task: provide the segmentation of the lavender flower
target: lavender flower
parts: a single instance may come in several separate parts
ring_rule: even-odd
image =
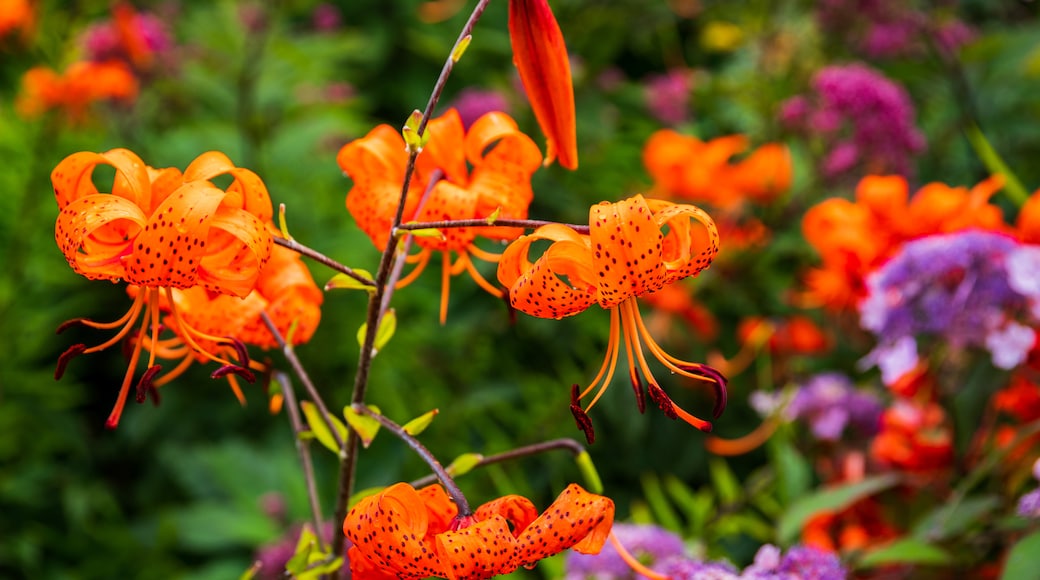
[[[649,77],[646,82],[645,91],[647,106],[651,115],[661,122],[667,125],[678,125],[689,119],[690,94],[692,90],[692,71],[681,69],[676,69],[663,74]]]
[[[988,350],[995,367],[1010,369],[1022,363],[1035,341],[1036,305],[1040,298],[1040,272],[1035,266],[1040,257],[1033,248],[1021,245],[1010,237],[990,232],[970,230],[926,237],[907,243],[896,256],[867,278],[868,296],[860,305],[861,326],[877,335],[879,344],[863,361],[881,367],[883,380],[889,385],[918,363],[918,340],[922,337],[943,342],[956,351],[976,346]]]
[[[672,580],[740,580],[739,571],[732,565],[727,562],[704,562],[684,557],[671,557],[663,561],[654,567],[654,571],[667,576]]]
[[[1017,514],[1022,517],[1032,519],[1040,519],[1040,487],[1022,496],[1019,500],[1017,507]]]
[[[909,174],[912,157],[924,149],[925,139],[913,124],[914,108],[905,89],[880,73],[862,64],[852,64],[845,66],[830,66],[820,70],[812,80],[812,95],[792,97],[781,106],[780,118],[786,126],[822,140],[830,153],[822,162],[821,169],[828,178],[837,178],[861,167],[869,167],[872,172]]]
[[[925,38],[932,35],[936,44],[945,51],[952,53],[975,38],[975,31],[959,20],[951,17],[948,10],[940,9],[929,12],[920,10],[901,0],[820,0],[817,4],[816,16],[819,27],[827,35],[853,47],[863,55],[873,58],[897,58],[920,57],[927,54]]]
[[[847,576],[847,572],[843,567],[837,555],[807,546],[794,546],[786,554],[782,554],[779,548],[768,544],[761,547],[755,557],[753,564],[746,568],[740,578],[744,580],[844,580]]]
[[[469,128],[476,120],[488,112],[498,111],[509,113],[511,108],[507,99],[502,93],[496,91],[467,88],[459,92],[452,105],[458,112],[465,128]]]
[[[883,408],[876,396],[856,389],[848,377],[839,373],[825,373],[814,376],[799,389],[785,411],[790,419],[802,419],[807,420],[815,437],[827,441],[837,441],[847,425],[851,425],[867,436],[872,436],[879,430],[880,420]]]
[[[671,557],[684,555],[684,545],[681,537],[658,526],[614,523],[613,532],[621,544],[638,560],[650,566],[655,562]],[[597,580],[613,580],[636,579],[635,573],[623,560],[611,543],[607,543],[598,555],[589,555],[569,551],[566,562],[566,576],[568,580],[580,580],[593,578]]]

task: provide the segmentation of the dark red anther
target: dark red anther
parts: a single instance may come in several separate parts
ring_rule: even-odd
[[[87,319],[83,318],[74,318],[66,321],[60,324],[56,329],[55,334],[60,334],[69,328],[79,325],[84,323]]]
[[[674,408],[674,404],[668,395],[656,383],[648,382],[648,392],[651,400],[659,406],[666,416],[674,420],[679,417]]]
[[[718,418],[722,413],[727,405],[727,385],[728,381],[724,375],[719,371],[710,366],[699,364],[687,367],[683,367],[684,370],[693,374],[700,375],[705,380],[713,383],[713,388],[715,392],[715,403],[713,409],[713,418]]]
[[[580,389],[579,385],[575,384],[572,387],[570,410],[575,419],[577,426],[584,434],[589,445],[594,444],[595,435],[591,420],[585,411],[580,407],[579,398]]]
[[[641,414],[645,414],[645,399],[643,387],[638,371],[634,368],[630,368],[630,378],[633,390],[635,394],[637,403],[637,408]]]
[[[138,404],[142,403],[146,400],[148,393],[155,390],[153,383],[153,380],[157,374],[161,371],[161,365],[156,364],[148,368],[143,374],[137,384],[136,389],[136,394],[135,399]]]
[[[245,344],[239,339],[232,337],[224,337],[237,353],[240,368],[246,368],[249,366],[250,358]],[[248,381],[253,383],[255,379]]]
[[[234,374],[241,377],[249,383],[255,383],[256,379],[254,374],[247,368],[241,366],[230,364],[221,366],[210,375],[213,379],[223,378],[230,374]]]
[[[68,362],[73,358],[83,353],[86,349],[86,345],[81,343],[70,347],[60,355],[57,364],[54,374],[55,380],[60,380],[66,369]]]

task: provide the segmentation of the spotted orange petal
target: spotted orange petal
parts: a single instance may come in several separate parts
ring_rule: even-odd
[[[516,240],[503,252],[498,269],[498,280],[509,289],[510,302],[517,310],[536,317],[557,319],[583,311],[596,301],[596,278],[588,238],[563,225],[551,224],[539,228],[532,233]],[[549,240],[554,242],[535,263],[530,262],[528,255],[531,244],[540,240]]]
[[[518,538],[519,542],[518,565],[526,566],[570,548],[581,553],[590,554],[599,553],[609,536],[613,523],[615,507],[613,501],[606,497],[590,493],[577,484],[570,484],[546,510],[524,530]]]
[[[147,218],[138,206],[124,198],[106,194],[92,194],[77,199],[66,205],[61,211],[56,222],[55,234],[56,242],[74,271],[90,279],[104,279],[116,281],[126,278],[127,274],[123,258],[131,252],[132,238],[146,226]]]
[[[601,307],[608,309],[633,296],[637,296],[660,289],[665,283],[665,271],[661,259],[663,236],[645,199],[640,194],[617,203],[603,202],[591,207],[589,217],[591,247],[594,254],[593,266],[596,271],[598,291],[597,300]]]
[[[718,253],[720,245],[718,229],[710,216],[698,207],[686,204],[675,204],[661,200],[650,199],[646,202],[653,212],[655,221],[660,229],[667,228],[668,232],[663,238],[661,256],[666,274],[664,283],[669,284],[687,277],[696,275],[709,266]],[[691,227],[693,222],[697,222],[697,227]]]
[[[226,196],[222,201],[222,205],[243,209],[265,223],[273,218],[273,209],[269,194],[262,180],[253,172],[248,169],[237,167],[224,153],[217,151],[211,151],[198,156],[185,170],[183,176],[184,181],[209,180],[222,175],[230,175],[235,179],[225,190]]]
[[[440,181],[434,187],[423,206],[415,216],[415,221],[422,222],[448,220],[471,219],[476,217],[477,197],[473,192],[448,181]],[[418,246],[441,251],[463,251],[474,239],[476,234],[474,228],[446,228],[441,230],[442,238],[422,237],[417,239]]]
[[[547,142],[545,161],[550,163],[558,158],[560,165],[568,169],[577,169],[578,161],[574,97],[569,59],[561,30],[546,0],[509,0],[509,29],[514,58],[521,80],[538,122],[546,136]]]
[[[434,169],[439,169],[444,173],[444,177],[457,184],[465,186],[469,177],[464,152],[460,147],[465,138],[465,129],[457,111],[453,108],[448,110],[442,115],[430,120],[427,129],[429,139],[416,161],[416,180],[426,183]]]
[[[500,515],[495,515],[486,520],[477,522],[455,531],[447,531],[436,536],[436,550],[445,572],[444,577],[453,580],[469,580],[484,579],[509,573],[516,569],[517,541],[510,530],[508,521]]]
[[[445,569],[435,554],[435,548],[425,541],[429,524],[429,516],[422,498],[415,489],[406,483],[399,483],[389,487],[381,492],[363,499],[350,511],[344,521],[343,532],[359,552],[378,566],[397,572],[400,578],[424,578],[430,576],[444,577]]]
[[[538,516],[538,512],[531,501],[523,496],[515,495],[507,495],[483,504],[475,511],[474,516],[477,520],[485,520],[497,515],[506,519],[510,524],[514,536],[519,536]]]
[[[428,535],[440,533],[448,529],[458,514],[457,507],[440,484],[432,484],[416,490],[426,507],[429,519]]]

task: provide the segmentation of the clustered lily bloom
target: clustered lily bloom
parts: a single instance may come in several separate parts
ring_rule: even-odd
[[[143,347],[163,359],[180,360],[176,367],[155,380],[152,386],[158,388],[179,376],[195,361],[205,363],[209,356],[193,348],[179,325],[180,319],[189,328],[207,336],[233,337],[242,343],[266,349],[278,347],[277,341],[261,318],[261,313],[266,313],[284,339],[294,344],[301,344],[310,340],[320,320],[323,295],[297,252],[275,245],[268,262],[261,271],[254,290],[243,298],[231,295],[213,293],[199,286],[173,290],[173,299],[179,316],[167,315],[162,323],[175,334],[154,344],[145,339]],[[226,358],[238,354],[232,344],[199,337],[196,342],[207,352],[223,354]],[[245,404],[245,399],[234,374],[230,373],[226,377],[233,392],[240,403]],[[268,371],[266,366],[251,359],[248,366],[255,371]]]
[[[466,131],[456,110],[451,109],[442,116],[432,120],[426,129],[430,139],[416,163],[415,174],[404,202],[403,222],[427,222],[497,217],[503,219],[525,219],[533,196],[530,179],[543,160],[536,144],[518,129],[514,120],[504,113],[494,112],[483,115]],[[380,125],[364,137],[347,144],[339,151],[337,161],[342,169],[355,183],[346,197],[346,208],[378,248],[385,249],[398,208],[408,158],[403,137],[389,125]],[[417,265],[397,286],[403,286],[415,279],[427,265],[434,251],[442,254],[442,284],[441,321],[446,318],[450,276],[467,271],[481,287],[496,297],[503,297],[502,292],[483,277],[473,263],[472,257],[495,263],[499,255],[481,249],[474,242],[478,235],[491,240],[513,240],[521,233],[520,228],[490,227],[444,228],[440,237],[417,236],[415,240],[421,251],[408,259]],[[453,262],[452,253],[459,254]]]
[[[512,572],[521,566],[532,566],[541,560],[570,548],[585,554],[598,553],[608,538],[614,518],[614,503],[609,498],[589,493],[576,484],[570,484],[540,516],[528,498],[508,495],[484,504],[471,514],[461,514],[440,485],[432,485],[416,490],[407,483],[398,483],[360,501],[348,514],[343,523],[343,532],[352,544],[348,554],[352,578],[359,580],[446,578],[457,580],[481,579]]]
[[[718,232],[710,216],[698,207],[635,196],[617,203],[603,202],[590,208],[588,235],[561,224],[545,225],[513,242],[503,254],[498,271],[499,281],[509,289],[510,302],[514,308],[531,316],[558,319],[579,313],[595,303],[611,312],[611,334],[604,363],[590,385],[583,390],[573,386],[571,409],[579,426],[591,444],[595,436],[587,413],[595,404],[612,380],[623,341],[629,364],[629,374],[640,411],[645,409],[643,381],[651,399],[671,418],[680,418],[699,429],[710,432],[711,424],[687,412],[674,403],[653,377],[643,351],[644,345],[669,370],[680,375],[713,383],[716,395],[715,418],[724,410],[726,400],[725,381],[721,374],[707,365],[683,361],[666,353],[648,332],[640,315],[636,298],[687,277],[696,275],[709,266],[719,249]],[[553,242],[543,255],[533,263],[527,258],[531,245],[541,240]],[[596,395],[584,410],[578,403],[594,391]],[[694,220],[702,227],[690,227]]]
[[[149,343],[147,369],[138,383],[138,401],[155,388],[153,381],[161,370],[155,359],[160,348],[161,311],[168,310],[181,340],[197,354],[221,364],[219,376],[234,372],[251,381],[247,352],[241,340],[202,332],[182,317],[173,290],[200,289],[215,295],[246,297],[254,290],[261,270],[271,256],[273,241],[268,227],[273,211],[266,187],[255,173],[235,166],[223,153],[209,152],[199,156],[182,172],[176,168],[152,169],[128,149],[114,149],[104,153],[80,152],[65,158],[53,171],[51,176],[59,211],[55,229],[55,239],[73,270],[91,280],[125,281],[137,287],[131,308],[119,319],[105,323],[79,318],[61,325],[59,332],[75,323],[102,330],[118,329],[113,337],[96,346],[74,345],[60,357],[55,377],[60,379],[71,357],[103,350],[126,338],[133,337],[129,365],[114,407],[105,425],[112,429],[118,424],[142,350]],[[116,169],[109,193],[99,192],[92,173],[101,164]],[[204,345],[231,347],[240,357],[234,363]],[[217,188],[210,180],[226,174],[234,179],[226,189]]]
[[[16,101],[16,109],[23,118],[34,118],[52,110],[63,111],[70,122],[79,123],[87,119],[88,108],[97,101],[120,101],[126,103],[132,102],[137,96],[139,88],[137,78],[125,63],[119,61],[99,62],[81,61],[71,65],[61,74],[45,66],[37,66],[26,72],[22,79],[23,88]]]

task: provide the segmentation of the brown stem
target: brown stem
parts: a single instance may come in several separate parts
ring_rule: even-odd
[[[351,405],[358,405],[363,403],[367,389],[375,339],[383,309],[383,296],[387,289],[387,284],[393,269],[394,258],[398,243],[397,236],[390,236],[383,252],[375,279],[376,291],[370,296],[366,319],[367,327],[358,362],[351,399]],[[477,4],[458,37],[437,80],[416,133],[422,136],[453,68],[456,48],[467,40],[490,0],[478,0]],[[353,489],[359,446],[359,437],[350,429],[341,466],[334,518],[334,522],[341,522],[345,518],[349,499]],[[399,203],[391,231],[401,224],[405,199],[409,191],[418,151],[409,154]],[[344,535],[336,534],[332,549],[335,554],[343,553]]]
[[[308,441],[304,440],[300,435],[307,430],[303,425],[300,416],[300,410],[295,395],[291,379],[284,372],[276,371],[272,380],[277,381],[281,386],[286,406],[286,413],[289,419],[294,436],[295,444],[304,473],[305,482],[315,530],[319,547],[322,551],[326,550],[322,530],[322,514],[314,476],[313,468]]]
[[[366,276],[359,274],[349,267],[342,264],[318,252],[291,239],[282,238],[277,236],[273,236],[274,243],[303,255],[336,271],[344,274],[356,280],[366,286],[375,286],[375,282]]]
[[[492,464],[516,459],[558,449],[569,450],[575,456],[585,452],[585,447],[576,440],[568,438],[562,438],[524,446],[508,451],[484,457],[473,467],[481,467]],[[411,482],[412,487],[421,487],[439,479],[435,473]]]
[[[414,436],[408,432],[402,427],[384,415],[374,412],[363,404],[356,404],[352,407],[355,412],[364,414],[374,419],[401,439],[426,462],[434,473],[435,478],[441,483],[458,508],[458,517],[467,517],[472,515],[472,511],[465,497],[453,479],[436,457]]]
[[[300,379],[309,395],[318,409],[323,421],[330,432],[340,450],[340,456],[343,457],[345,443],[342,439],[320,394],[317,390],[296,354],[292,345],[288,344],[266,312],[262,311],[260,315],[263,321],[275,339],[294,372]]]

